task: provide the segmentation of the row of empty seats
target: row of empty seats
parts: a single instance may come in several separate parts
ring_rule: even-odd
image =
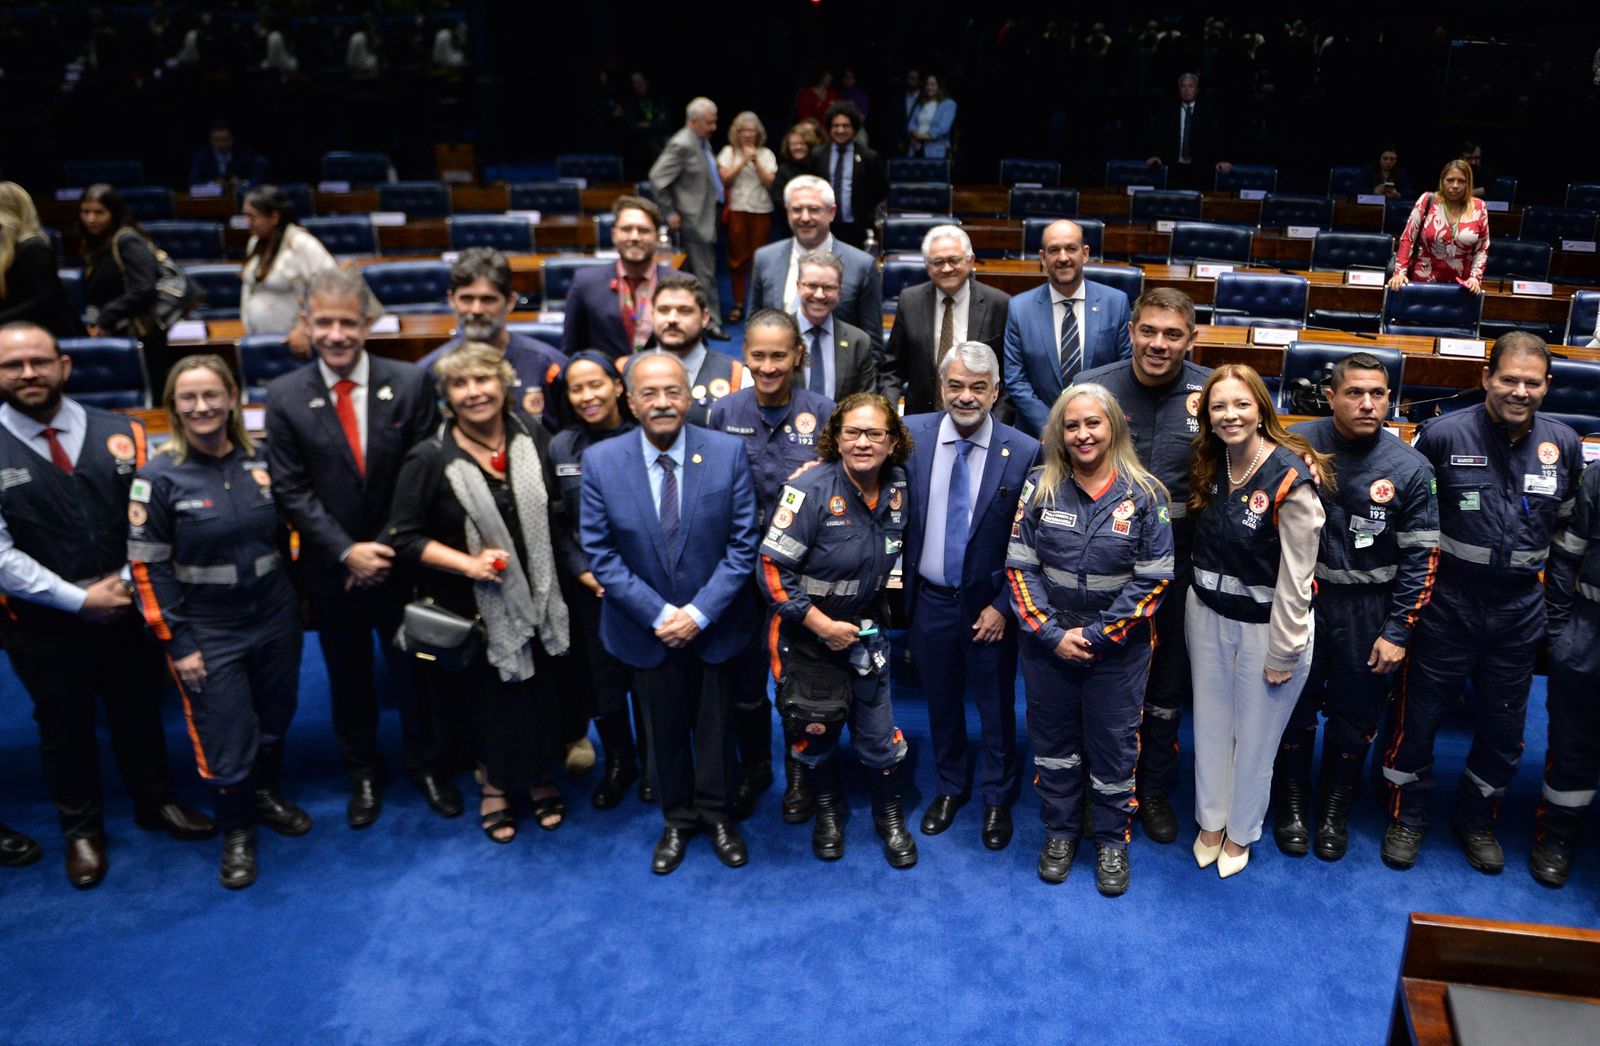
[[[395,180],[393,159],[384,152],[335,151],[324,154],[320,163],[320,176],[323,181],[344,182],[354,187],[380,185]],[[139,160],[125,159],[70,160],[62,166],[65,186],[82,187],[97,183],[108,183],[120,189],[147,185],[144,166]],[[555,160],[556,176],[596,182],[615,183],[623,181],[622,157],[611,154],[563,154]]]

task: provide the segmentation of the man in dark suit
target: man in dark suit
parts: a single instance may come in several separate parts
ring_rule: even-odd
[[[942,401],[936,370],[953,345],[969,341],[984,342],[998,358],[1001,353],[1011,297],[974,279],[975,257],[968,235],[958,226],[949,225],[932,228],[924,237],[922,253],[931,281],[902,290],[885,353],[885,372],[879,378],[885,394],[893,403],[903,394],[905,416],[940,411]]]
[[[837,100],[827,110],[825,124],[830,140],[812,150],[809,158],[814,173],[829,182],[833,189],[839,214],[832,226],[834,236],[855,247],[863,247],[866,229],[872,226],[878,205],[886,199],[888,190],[885,166],[879,155],[856,139],[864,119],[854,102]]]
[[[248,148],[236,145],[231,128],[226,122],[218,121],[211,127],[208,145],[194,152],[189,169],[188,185],[219,183],[228,192],[247,187],[263,179],[266,164]]]
[[[835,255],[820,250],[802,254],[798,267],[797,289],[799,300],[798,323],[806,349],[805,365],[795,371],[794,382],[837,403],[853,392],[878,392],[879,379],[873,358],[871,342],[866,332],[835,317],[834,312],[843,285],[844,265]]]
[[[679,233],[688,271],[700,279],[708,299],[711,321],[707,328],[708,336],[719,340],[727,337],[721,326],[721,313],[716,269],[718,212],[727,198],[709,141],[717,127],[718,109],[710,99],[698,96],[687,106],[686,125],[673,135],[651,168],[649,178],[654,193],[665,212],[668,226]]]
[[[679,358],[669,353],[649,351],[634,359],[625,374],[630,404],[640,423],[640,432],[594,444],[584,454],[580,539],[591,570],[605,590],[599,631],[606,650],[635,669],[635,692],[643,706],[653,773],[666,825],[653,853],[652,871],[667,875],[681,863],[690,836],[707,830],[718,859],[731,868],[747,863],[747,851],[730,815],[735,773],[730,666],[749,641],[757,618],[749,581],[757,561],[757,507],[747,454],[740,438],[687,424],[691,381]]]
[[[1010,810],[1021,789],[1015,715],[1017,640],[1003,567],[1017,505],[1028,473],[1038,460],[1039,442],[992,417],[1000,386],[1000,366],[992,349],[980,341],[957,343],[939,365],[944,411],[906,417],[915,447],[907,467],[910,507],[903,568],[910,651],[927,699],[939,787],[920,824],[924,835],[945,832],[969,794],[965,698],[970,690],[979,712],[983,740],[976,780],[986,808],[980,836],[988,849],[1003,850],[1013,836]]]
[[[1156,109],[1151,120],[1150,156],[1147,161],[1152,168],[1168,163],[1167,188],[1208,190],[1214,187],[1216,173],[1230,171],[1233,165],[1225,160],[1220,124],[1213,103],[1199,100],[1199,77],[1192,73],[1185,73],[1178,79],[1177,101],[1162,102]]]
[[[576,270],[565,303],[562,349],[567,356],[592,348],[615,360],[642,350],[652,337],[652,301],[658,279],[674,270],[655,262],[656,234],[661,220],[659,209],[651,202],[638,196],[620,196],[613,207],[612,243],[619,256],[615,265],[586,267]]]
[[[316,361],[273,381],[268,387],[267,438],[274,497],[302,540],[297,567],[300,590],[308,597],[328,673],[334,724],[353,786],[346,813],[351,828],[366,828],[380,815],[383,762],[377,747],[378,703],[373,677],[373,636],[376,632],[387,655],[409,591],[393,574],[394,550],[378,540],[388,517],[402,460],[413,445],[428,436],[436,424],[436,394],[425,370],[366,353],[365,285],[358,272],[335,268],[312,277],[305,312]],[[402,723],[405,769],[435,811],[449,818],[462,812],[461,796],[439,767],[438,743],[431,710],[405,659],[395,657],[388,664]]]
[[[1047,284],[1015,296],[1010,303],[1004,336],[1004,385],[1018,413],[1018,428],[1037,437],[1056,397],[1080,372],[1130,357],[1132,350],[1128,326],[1131,308],[1124,292],[1085,280],[1083,268],[1089,257],[1081,228],[1073,222],[1061,219],[1044,230],[1040,259],[1047,276]]]

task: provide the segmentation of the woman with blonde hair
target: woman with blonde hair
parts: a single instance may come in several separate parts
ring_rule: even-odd
[[[1458,158],[1443,165],[1437,190],[1424,193],[1418,200],[1400,237],[1389,287],[1396,290],[1410,283],[1457,283],[1475,294],[1480,292],[1490,244],[1490,236],[1487,205],[1474,195],[1472,165]]]
[[[1154,639],[1149,623],[1173,575],[1173,548],[1166,487],[1139,463],[1120,403],[1105,386],[1087,383],[1069,386],[1055,402],[1041,435],[1041,462],[1024,488],[1006,562],[1013,607],[1021,624],[1020,661],[1026,689],[1028,731],[1033,748],[1046,837],[1037,872],[1049,884],[1066,880],[1083,830],[1085,768],[1088,782],[1088,829],[1097,849],[1096,886],[1104,896],[1125,893],[1129,879],[1128,846],[1135,803],[1134,777],[1145,687]]]
[[[1193,524],[1193,582],[1186,607],[1185,630],[1193,677],[1197,836],[1193,849],[1200,868],[1215,864],[1226,879],[1246,867],[1251,844],[1258,839],[1268,804],[1275,753],[1309,671],[1314,635],[1313,576],[1324,512],[1313,481],[1311,461],[1324,492],[1335,492],[1332,459],[1281,425],[1260,376],[1248,366],[1229,364],[1215,369],[1201,393],[1201,432],[1195,437],[1189,509]]]
[[[732,119],[728,132],[729,142],[715,158],[726,190],[727,207],[725,213],[729,265],[735,304],[727,316],[728,322],[739,322],[743,317],[742,303],[745,299],[750,270],[756,249],[765,244],[770,236],[774,205],[770,190],[777,176],[778,161],[766,144],[767,135],[763,124],[754,112],[742,111]]]
[[[59,276],[57,252],[42,228],[34,202],[23,187],[12,181],[0,181],[0,323],[31,322],[45,328],[57,339],[83,336],[84,328],[69,301]]]

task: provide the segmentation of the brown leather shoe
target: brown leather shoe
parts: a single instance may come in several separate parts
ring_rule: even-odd
[[[78,889],[89,889],[99,885],[105,876],[108,866],[105,850],[105,840],[103,836],[72,837],[66,840],[66,869],[69,882]]]
[[[138,827],[147,831],[164,831],[174,839],[187,840],[198,840],[212,837],[218,829],[214,820],[199,811],[178,802],[174,801],[146,811],[136,811],[135,822]]]

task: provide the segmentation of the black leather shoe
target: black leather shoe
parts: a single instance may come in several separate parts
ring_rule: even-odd
[[[643,803],[652,804],[656,803],[656,792],[647,772],[640,775],[637,791],[638,799]]]
[[[256,789],[254,793],[254,808],[257,821],[285,836],[298,836],[308,833],[312,826],[312,820],[304,810],[268,789]]]
[[[967,802],[967,798],[951,795],[941,794],[936,796],[925,811],[920,826],[921,834],[930,835],[941,834],[951,826],[959,809]]]
[[[755,805],[760,796],[773,785],[774,778],[770,761],[747,767],[741,775],[741,779],[731,806],[731,815],[735,821],[747,819],[753,813]]]
[[[1078,846],[1078,839],[1070,839],[1048,838],[1040,853],[1038,864],[1038,875],[1045,883],[1058,884],[1065,882],[1068,877]]]
[[[1392,821],[1385,833],[1381,851],[1381,858],[1386,865],[1397,870],[1407,870],[1415,865],[1419,849],[1424,836],[1424,831],[1411,828],[1397,821]]]
[[[1120,896],[1126,892],[1129,883],[1130,869],[1128,855],[1126,850],[1097,843],[1096,869],[1095,873],[1097,890],[1102,896],[1113,897]]]
[[[1165,795],[1141,796],[1138,800],[1140,820],[1146,837],[1152,841],[1163,844],[1169,844],[1176,839],[1179,826],[1177,816]]]
[[[718,859],[727,867],[736,868],[745,865],[748,861],[748,853],[744,842],[736,826],[731,821],[714,824],[709,832],[714,851]]]
[[[986,805],[981,837],[985,847],[992,851],[1005,850],[1013,836],[1013,823],[1008,808]]]
[[[148,831],[163,831],[173,838],[181,840],[198,840],[212,837],[217,831],[217,824],[213,819],[194,809],[174,801],[148,810],[135,812],[135,825],[141,829]]]
[[[832,788],[818,789],[815,798],[815,818],[812,835],[812,847],[814,855],[820,860],[831,861],[842,858],[844,851],[844,838],[841,817],[840,797]]]
[[[1491,829],[1487,828],[1467,830],[1455,826],[1453,830],[1462,844],[1470,865],[1481,872],[1492,875],[1502,873],[1504,866],[1504,856],[1502,848]]]
[[[382,813],[382,797],[377,781],[371,778],[359,778],[352,783],[352,790],[347,803],[347,818],[349,826],[353,829],[363,829],[374,823]]]
[[[786,788],[782,804],[782,819],[785,824],[800,824],[810,820],[814,807],[813,777],[815,771],[786,752],[785,757]]]
[[[256,830],[252,828],[234,829],[224,832],[220,871],[220,881],[226,888],[234,890],[246,888],[256,882],[258,872],[255,857],[255,846]]]
[[[602,810],[610,810],[620,805],[627,793],[629,788],[640,775],[633,757],[625,759],[607,759],[603,776],[591,794],[591,804],[596,808]]]
[[[105,851],[105,838],[101,836],[67,838],[65,860],[67,877],[72,885],[79,889],[89,889],[99,885],[106,875],[108,863]]]
[[[1289,856],[1305,856],[1310,850],[1310,832],[1307,824],[1308,816],[1308,788],[1306,782],[1292,777],[1281,781],[1277,803],[1277,814],[1273,831],[1274,839],[1280,851]]]
[[[27,835],[0,824],[0,866],[20,867],[32,864],[42,856],[42,849],[38,843]]]
[[[1570,858],[1570,845],[1567,841],[1548,834],[1543,842],[1535,843],[1530,853],[1529,869],[1532,877],[1542,884],[1555,888],[1562,888],[1568,879]]]
[[[1314,842],[1314,852],[1318,858],[1328,861],[1339,861],[1347,853],[1348,841],[1348,814],[1354,798],[1353,789],[1348,786],[1332,786],[1324,785],[1320,791],[1317,806],[1317,824]]]
[[[458,787],[447,777],[440,777],[433,773],[420,773],[413,777],[414,784],[424,797],[430,809],[439,816],[445,818],[452,818],[462,815],[464,808],[463,797]]]
[[[689,829],[667,826],[664,830],[654,849],[651,869],[655,874],[664,875],[671,873],[682,863],[686,852],[687,843],[694,833]]]

